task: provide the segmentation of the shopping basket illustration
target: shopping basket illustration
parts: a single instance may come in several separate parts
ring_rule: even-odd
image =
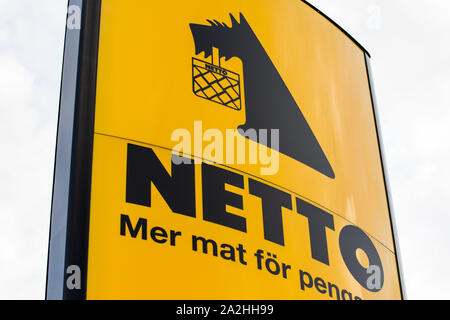
[[[194,58],[192,58],[193,93],[197,96],[217,103],[235,110],[241,110],[241,97],[240,78],[239,74],[210,63]]]

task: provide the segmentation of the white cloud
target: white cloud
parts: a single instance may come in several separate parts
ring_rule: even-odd
[[[446,228],[450,221],[446,203],[450,196],[448,185],[450,178],[449,162],[450,158],[449,130],[450,116],[450,44],[445,40],[450,32],[450,2],[435,0],[425,2],[401,0],[392,1],[382,0],[310,0],[335,20],[367,48],[372,55],[372,64],[380,117],[395,211],[397,220],[408,299],[449,299],[447,288],[450,284],[450,280],[443,272],[450,267],[450,255],[448,251],[450,236]],[[369,6],[378,6],[380,10],[380,29],[368,28],[367,21],[371,18]]]
[[[56,137],[56,128],[63,43],[66,4],[61,0],[45,1],[6,1],[0,0],[0,144],[1,148],[0,167],[0,224],[2,228],[0,236],[0,283],[0,299],[44,299],[51,195],[54,152]]]

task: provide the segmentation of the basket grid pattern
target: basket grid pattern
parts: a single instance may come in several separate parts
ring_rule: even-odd
[[[225,71],[225,74],[213,71],[205,66],[209,65],[200,60],[195,59],[192,66],[193,72],[193,90],[194,94],[200,97],[220,104],[236,110],[241,110],[241,99],[239,75],[225,69],[219,67],[219,70]],[[204,65],[200,65],[199,61]],[[234,78],[228,75],[234,76]]]

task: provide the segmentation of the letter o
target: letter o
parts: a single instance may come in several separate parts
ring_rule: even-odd
[[[342,257],[349,271],[358,283],[366,289],[372,292],[376,292],[380,291],[384,283],[384,273],[380,257],[374,245],[368,236],[359,228],[355,226],[349,225],[342,229],[339,236],[339,244]],[[374,288],[372,289],[368,288],[368,279],[370,275],[367,273],[367,269],[362,266],[358,261],[356,253],[357,249],[362,249],[368,256],[370,266],[378,266],[381,272],[380,277],[380,288]]]
[[[265,264],[266,264],[266,268],[270,273],[274,275],[277,275],[281,272],[279,263],[275,260],[271,258],[267,258]],[[271,265],[271,264],[274,265],[275,269],[276,270],[272,270]]]

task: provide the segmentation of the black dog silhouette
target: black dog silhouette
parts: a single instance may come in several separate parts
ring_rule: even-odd
[[[246,123],[238,127],[244,130],[251,129],[280,129],[280,142],[278,151],[302,163],[333,179],[335,178],[334,172],[321,147],[298,106],[273,63],[243,15],[240,13],[240,23],[230,14],[232,25],[231,27],[217,21],[207,20],[211,25],[190,24],[191,31],[195,42],[196,54],[204,52],[206,58],[212,55],[213,46],[218,48],[220,57],[228,60],[233,57],[239,58],[243,64],[246,113]],[[258,143],[271,147],[270,141],[261,141],[258,136]]]

